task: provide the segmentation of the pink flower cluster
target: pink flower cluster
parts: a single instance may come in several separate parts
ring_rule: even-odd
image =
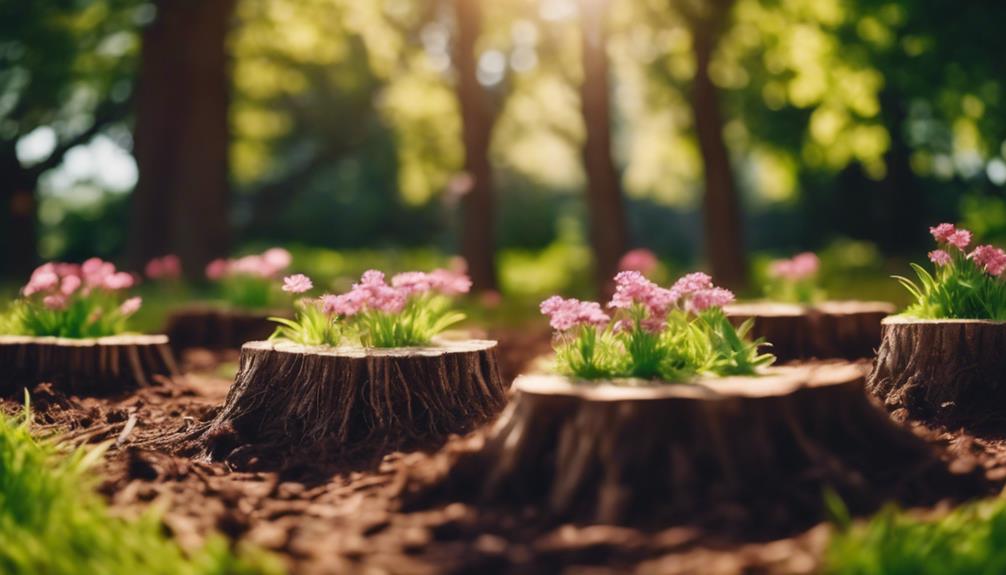
[[[968,258],[990,275],[996,277],[1001,276],[1006,269],[1006,251],[991,245],[978,245],[968,256]]]
[[[169,254],[158,258],[153,258],[145,265],[145,275],[152,280],[176,280],[181,276],[182,272],[181,262],[178,256],[173,254]]]
[[[303,274],[295,274],[295,275],[284,277],[284,283],[282,290],[289,293],[303,293],[313,288],[313,283],[310,278]]]
[[[129,273],[117,270],[113,264],[97,258],[91,258],[79,265],[75,264],[54,262],[46,263],[34,270],[28,282],[21,290],[22,296],[29,297],[40,295],[44,306],[49,309],[56,310],[65,309],[72,297],[85,298],[98,291],[109,292],[116,292],[132,288],[136,279]],[[132,315],[140,306],[141,298],[132,298],[124,302],[120,312],[124,315]]]
[[[579,326],[602,326],[607,324],[611,319],[596,302],[581,301],[573,298],[564,299],[559,296],[553,296],[540,303],[540,313],[549,317],[551,327],[557,331],[564,332]]]
[[[247,276],[267,279],[275,277],[291,265],[292,259],[291,253],[282,248],[272,248],[261,254],[254,254],[230,260],[218,259],[211,262],[207,265],[205,272],[208,279],[216,281],[231,276]]]
[[[938,243],[953,247],[964,252],[971,243],[972,239],[972,233],[964,229],[957,229],[953,224],[947,223],[942,223],[934,227],[930,227],[930,232]]]
[[[728,290],[714,286],[711,277],[701,272],[687,274],[681,278],[669,289],[659,287],[636,271],[623,271],[615,276],[616,291],[607,306],[614,310],[641,307],[645,312],[645,317],[640,319],[644,330],[656,332],[665,328],[667,315],[673,307],[679,307],[690,313],[699,313],[710,308],[724,306],[734,301],[734,294]],[[611,320],[596,302],[586,302],[554,296],[542,302],[540,309],[542,313],[550,318],[550,326],[559,331],[566,331],[578,326],[603,326]],[[617,332],[628,328],[627,324],[623,319],[614,326]]]
[[[768,272],[772,278],[790,281],[802,281],[813,277],[818,273],[820,266],[820,261],[817,255],[811,252],[804,252],[797,255],[790,259],[776,260],[770,264]]]
[[[376,270],[369,270],[363,274],[359,282],[355,283],[349,292],[338,295],[327,294],[321,297],[323,311],[328,314],[349,317],[365,311],[372,310],[392,314],[401,312],[412,298],[434,293],[451,296],[467,293],[471,287],[471,281],[466,274],[445,269],[437,269],[430,273],[418,272],[406,272],[392,276],[390,285],[386,282],[385,274]]]
[[[659,260],[653,252],[644,248],[638,248],[626,252],[619,261],[618,268],[621,271],[636,271],[644,274],[648,274],[655,270],[659,264]]]
[[[952,260],[950,255],[946,250],[938,249],[929,252],[928,256],[931,262],[937,266],[942,267],[950,264]]]

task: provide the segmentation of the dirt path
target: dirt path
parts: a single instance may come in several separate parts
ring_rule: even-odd
[[[541,525],[532,509],[497,511],[446,501],[418,510],[405,505],[421,487],[442,474],[457,455],[480,444],[481,430],[463,438],[453,438],[438,452],[387,455],[382,461],[339,466],[293,465],[278,469],[234,471],[219,463],[198,462],[143,447],[168,432],[182,430],[210,416],[223,400],[234,365],[206,353],[187,355],[186,363],[191,375],[184,381],[166,381],[126,396],[96,399],[68,398],[41,384],[31,396],[39,425],[61,430],[71,442],[116,442],[107,459],[102,490],[116,508],[129,513],[153,504],[163,506],[165,523],[184,545],[196,545],[207,532],[217,530],[282,554],[295,573],[712,573],[809,573],[818,569],[827,539],[827,526],[796,526],[781,539],[758,533],[732,533],[680,526],[653,533],[605,526]],[[992,431],[977,437],[952,430],[918,427],[914,429],[961,467],[981,466],[998,490],[1006,480],[1006,436]],[[547,349],[547,336],[521,333],[502,339],[501,357],[507,377],[519,372],[527,362]],[[5,400],[4,409],[17,409],[17,401]]]

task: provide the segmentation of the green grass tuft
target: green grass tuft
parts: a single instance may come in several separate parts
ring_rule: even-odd
[[[22,574],[183,575],[270,574],[283,572],[277,560],[256,549],[241,548],[236,554],[222,537],[211,538],[203,548],[192,554],[186,554],[165,534],[158,516],[150,511],[134,521],[114,516],[94,489],[96,480],[91,470],[104,454],[105,447],[66,449],[53,440],[33,438],[30,429],[30,413],[27,409],[14,417],[0,413],[0,573],[13,575]]]

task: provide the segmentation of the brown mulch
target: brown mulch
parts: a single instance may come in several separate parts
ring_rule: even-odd
[[[819,569],[828,536],[828,525],[797,529],[786,538],[766,541],[764,536],[715,533],[680,525],[655,532],[608,526],[547,525],[535,521],[534,509],[498,511],[450,501],[423,509],[410,509],[405,503],[415,491],[442,475],[459,453],[478,447],[484,431],[453,438],[437,452],[394,453],[371,465],[297,465],[259,471],[233,470],[220,463],[197,461],[149,448],[167,433],[182,431],[209,417],[224,400],[237,356],[190,352],[184,360],[190,375],[182,381],[163,381],[133,393],[103,398],[69,398],[43,383],[32,391],[32,404],[40,429],[59,430],[67,440],[77,443],[115,442],[106,459],[102,491],[115,508],[130,512],[155,502],[165,510],[164,523],[184,546],[197,546],[208,533],[219,530],[232,538],[249,541],[281,555],[294,573],[543,573],[595,574],[606,573],[673,574],[810,573]],[[930,429],[914,423],[914,430],[944,453],[946,459],[963,468],[980,466],[998,491],[1006,481],[1006,432],[997,434],[994,428],[975,436],[958,429]],[[548,347],[547,333],[517,332],[499,334],[504,375],[511,378]],[[9,398],[1,407],[16,410],[21,398]]]

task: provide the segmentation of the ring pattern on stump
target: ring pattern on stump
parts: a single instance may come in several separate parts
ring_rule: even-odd
[[[904,317],[892,317],[883,322],[884,337],[867,387],[891,409],[905,408],[914,417],[942,420],[947,423],[974,424],[1003,419],[1006,412],[1006,322],[978,320],[920,320]]]
[[[501,415],[481,449],[462,456],[442,480],[417,498],[456,497],[508,509],[532,506],[550,520],[630,525],[664,525],[718,516],[727,525],[792,525],[795,521],[809,523],[823,518],[823,491],[833,488],[852,509],[873,508],[892,496],[907,502],[927,501],[979,485],[974,475],[960,476],[951,473],[924,441],[892,421],[864,392],[865,365],[827,364],[815,366],[774,368],[765,376],[704,379],[691,384],[632,387],[576,383],[559,376],[523,376],[514,383],[516,398]]]
[[[122,335],[102,338],[77,339],[50,337],[0,336],[0,393],[7,395],[18,392],[22,388],[45,382],[53,383],[57,388],[74,394],[93,395],[112,393],[151,384],[156,377],[176,377],[179,373],[166,335]]]
[[[449,434],[466,432],[497,415],[506,402],[507,387],[501,379],[496,356],[496,342],[475,340],[443,342],[431,347],[384,349],[308,347],[282,342],[251,342],[242,347],[239,373],[218,416],[195,433],[203,454],[215,458],[235,456],[244,448],[266,447],[284,452],[308,453],[319,458],[349,455],[379,455],[395,449],[432,444],[444,440]]]
[[[733,304],[724,309],[735,326],[750,318],[755,320],[750,337],[764,339],[772,344],[766,351],[773,353],[780,362],[811,359],[841,359],[852,360],[872,358],[881,341],[881,323],[884,318],[894,313],[895,309],[892,304],[881,302],[831,301],[810,306],[765,302]]]

